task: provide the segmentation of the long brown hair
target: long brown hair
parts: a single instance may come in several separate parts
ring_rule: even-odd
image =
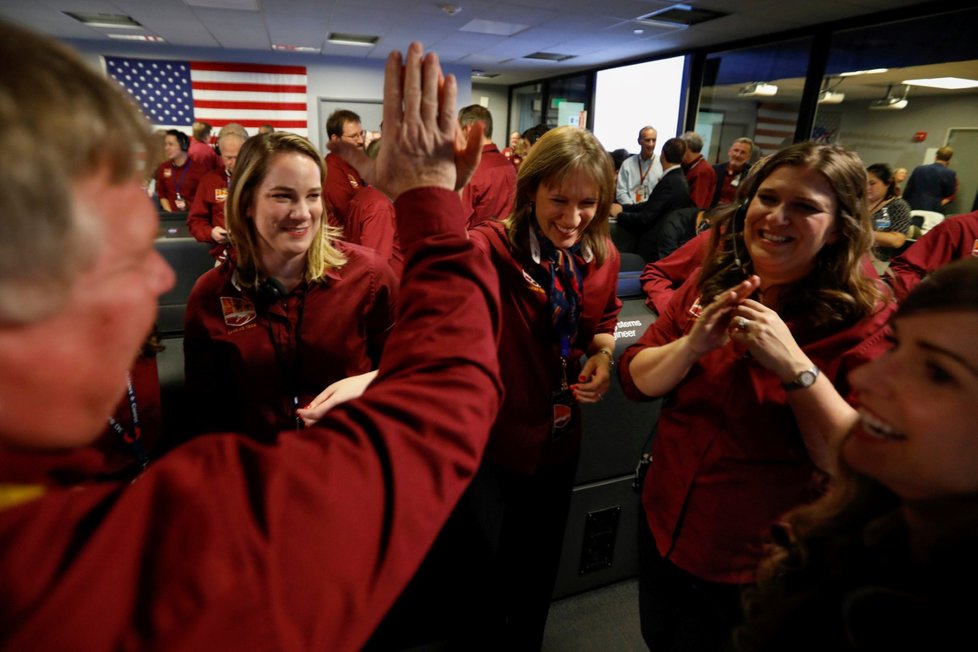
[[[873,312],[883,298],[878,281],[865,275],[862,268],[872,243],[872,230],[866,204],[867,175],[862,162],[856,154],[842,147],[805,142],[792,145],[758,162],[741,185],[738,195],[738,204],[731,206],[713,222],[710,250],[715,253],[705,261],[699,281],[704,304],[745,279],[752,271],[752,263],[743,236],[743,218],[761,183],[777,168],[785,165],[809,168],[822,174],[828,181],[836,199],[835,228],[838,236],[835,242],[827,244],[817,254],[812,272],[781,294],[784,298],[778,312],[805,311],[814,327],[834,323],[852,323]]]
[[[863,548],[864,530],[872,522],[899,507],[900,497],[876,480],[852,469],[840,455],[838,470],[826,495],[813,503],[796,508],[785,515],[775,532],[775,540],[758,569],[757,585],[744,594],[745,625],[738,629],[735,637],[738,650],[768,649],[779,636],[788,634],[793,616],[809,609],[806,599],[818,592],[818,585],[829,578],[857,581],[864,560],[859,553]],[[894,318],[940,312],[978,312],[978,259],[965,259],[941,268],[925,279],[904,300]],[[927,396],[919,396],[916,400],[927,401]]]

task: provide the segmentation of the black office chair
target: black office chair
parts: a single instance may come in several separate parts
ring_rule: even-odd
[[[204,273],[214,267],[215,261],[209,254],[210,245],[187,237],[176,237],[172,238],[158,238],[155,243],[155,247],[173,269],[177,278],[173,288],[159,298],[159,307],[158,326],[163,336],[182,335],[185,307],[190,293],[198,278]]]
[[[639,254],[631,252],[620,252],[621,260],[620,272],[637,272],[641,273],[644,269],[646,262]]]

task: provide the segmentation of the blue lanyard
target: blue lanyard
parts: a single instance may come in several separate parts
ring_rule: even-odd
[[[142,447],[141,441],[141,427],[138,415],[137,402],[131,376],[127,376],[127,394],[132,422],[132,432],[127,431],[114,417],[109,417],[108,422],[110,426],[122,442],[130,451],[143,469],[148,465],[149,459]]]
[[[179,181],[178,180],[175,187],[175,191],[178,197],[180,196],[180,191],[187,172],[192,161],[188,158],[184,165]],[[172,167],[172,161],[171,164]]]

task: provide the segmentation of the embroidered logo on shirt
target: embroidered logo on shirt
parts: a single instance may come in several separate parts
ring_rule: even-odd
[[[232,328],[237,328],[248,324],[256,319],[256,310],[253,302],[245,298],[227,297],[222,296],[220,299],[225,323]]]
[[[214,194],[214,198],[216,202],[222,203],[226,201],[227,196],[228,192],[227,188],[215,188]]]
[[[356,179],[353,175],[348,174],[348,180],[352,188],[356,189],[359,188],[359,184]]]
[[[978,239],[975,239],[972,250],[971,255],[975,257],[978,257]]]

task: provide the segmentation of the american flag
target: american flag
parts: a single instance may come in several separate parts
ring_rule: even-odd
[[[196,119],[211,124],[216,134],[220,127],[232,121],[241,124],[254,134],[259,126],[267,123],[278,129],[308,136],[306,67],[257,64],[140,59],[117,57],[104,57],[106,71],[132,95],[149,121],[157,128],[187,130]]]
[[[773,103],[759,103],[754,140],[762,156],[774,153],[793,142],[796,127],[798,110],[797,105]]]

